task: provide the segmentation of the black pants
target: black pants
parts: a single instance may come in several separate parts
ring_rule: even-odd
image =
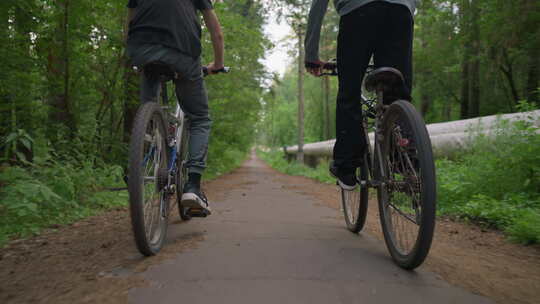
[[[403,94],[410,97],[412,82],[412,53],[413,19],[407,6],[385,2],[373,2],[355,10],[341,18],[339,31],[337,55],[339,74],[339,90],[337,99],[336,120],[336,143],[334,147],[334,165],[343,170],[350,170],[361,165],[361,160],[367,144],[363,135],[361,100],[361,86],[365,71],[372,57],[376,67],[392,67],[401,71],[405,77],[406,87]]]

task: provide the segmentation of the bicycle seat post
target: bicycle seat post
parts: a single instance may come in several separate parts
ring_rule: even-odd
[[[161,83],[161,95],[163,103],[163,106],[165,106],[169,104],[168,95],[167,87],[166,82],[162,77],[160,77]]]

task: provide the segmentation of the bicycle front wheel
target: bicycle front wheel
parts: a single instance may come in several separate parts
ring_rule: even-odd
[[[135,118],[130,143],[128,188],[129,192],[130,212],[133,231],[137,247],[142,254],[148,256],[157,254],[163,245],[167,230],[167,212],[170,196],[163,190],[167,184],[169,158],[167,148],[167,139],[166,126],[160,106],[154,102],[143,103],[139,109]]]
[[[341,189],[342,205],[345,220],[347,228],[353,233],[357,233],[361,231],[365,224],[368,209],[369,191],[367,184],[365,184],[353,190],[349,190]],[[360,181],[367,181],[369,176],[368,171],[368,158],[367,154],[361,167],[357,169],[357,175]]]
[[[376,179],[382,182],[378,190],[379,210],[385,241],[393,260],[401,267],[407,269],[413,269],[421,265],[427,256],[431,246],[434,231],[436,211],[436,178],[431,143],[424,121],[411,103],[401,100],[393,103],[385,112],[382,124],[382,140],[376,153],[375,169]]]

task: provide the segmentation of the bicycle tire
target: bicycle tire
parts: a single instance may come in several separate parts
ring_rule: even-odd
[[[182,206],[181,199],[183,193],[183,189],[185,182],[187,179],[187,170],[184,163],[187,158],[188,152],[188,131],[184,123],[184,129],[182,133],[182,137],[180,140],[180,145],[178,163],[177,188],[177,206],[180,218],[185,221],[189,221],[193,218],[187,213],[187,209]]]
[[[395,263],[402,268],[411,270],[421,265],[429,253],[434,233],[436,212],[436,176],[431,143],[424,121],[411,103],[403,100],[398,100],[390,105],[384,114],[382,125],[382,141],[375,162],[376,179],[383,182],[391,173],[394,185],[389,184],[378,187],[379,214],[386,245]],[[404,231],[407,223],[413,223],[418,226],[416,237],[409,239]],[[405,206],[399,199],[409,196],[411,200],[411,206]],[[410,251],[403,250],[404,244],[402,239],[411,240]],[[395,213],[404,219],[399,230],[396,229],[398,217],[394,217]],[[400,134],[409,132],[408,137],[395,139]],[[400,174],[403,181],[398,182]],[[411,215],[414,211],[414,221]],[[422,193],[417,193],[417,188]]]
[[[158,130],[156,143],[164,148],[156,154],[160,157],[157,162],[159,166],[158,170],[162,175],[164,167],[166,173],[169,156],[167,145],[167,138],[166,127],[163,113],[159,104],[154,102],[148,102],[141,105],[135,116],[130,143],[129,156],[129,174],[128,185],[130,209],[130,214],[136,246],[141,253],[146,256],[152,256],[158,253],[162,247],[167,233],[167,218],[166,214],[168,210],[163,211],[163,208],[167,209],[169,205],[169,198],[159,186],[160,182],[158,176],[154,176],[154,181],[156,185],[155,191],[159,200],[159,207],[155,207],[156,204],[153,195],[149,203],[151,211],[158,212],[157,216],[152,214],[152,222],[156,218],[158,222],[154,231],[157,235],[156,237],[152,231],[152,223],[149,230],[145,224],[145,193],[146,189],[152,189],[151,185],[147,186],[145,180],[145,170],[148,166],[142,167],[149,159],[145,159],[144,144],[149,142],[147,134],[147,129],[151,121],[155,122],[151,127]],[[153,134],[151,134],[152,138],[150,146],[153,147]],[[152,159],[154,152],[150,152]]]
[[[351,191],[341,189],[342,207],[344,214],[345,222],[348,230],[354,233],[359,233],[364,227],[366,220],[368,208],[369,194],[369,187],[365,184]],[[369,176],[367,154],[366,154],[362,165],[357,171],[361,181],[367,181]],[[358,206],[357,211],[353,208],[348,208],[350,203],[348,200],[357,200]],[[350,212],[356,213],[351,215]]]

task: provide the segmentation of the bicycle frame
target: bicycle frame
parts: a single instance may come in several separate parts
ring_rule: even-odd
[[[382,137],[383,128],[382,127],[382,117],[384,112],[389,106],[383,104],[383,94],[382,90],[377,90],[376,104],[373,106],[373,99],[368,99],[362,94],[360,104],[366,106],[368,111],[364,113],[362,123],[367,146],[366,153],[366,158],[368,165],[368,180],[359,182],[363,186],[367,186],[373,188],[377,188],[385,185],[385,181],[376,179],[381,179],[381,177],[374,176],[374,166],[376,165],[380,166],[379,172],[385,172],[383,171],[382,155],[380,145]],[[338,76],[337,65],[333,60],[323,66],[323,69],[330,70],[330,72],[321,74],[321,76]],[[369,126],[368,121],[370,114],[375,121],[375,129],[373,149],[372,149],[368,131]],[[375,68],[373,65],[369,65],[366,70],[366,76]],[[377,156],[378,163],[379,164],[375,164],[375,156]]]
[[[180,150],[183,136],[187,136],[186,132],[187,117],[181,107],[179,99],[175,104],[174,114],[172,116],[170,111],[167,111],[169,108],[169,100],[167,88],[167,81],[163,80],[161,82],[161,96],[162,108],[166,110],[166,120],[168,123],[173,125],[175,130],[175,134],[167,134],[168,136],[169,152],[171,156],[168,166],[168,180],[167,187],[171,187],[173,183],[172,178],[181,167],[178,166],[178,154]]]
[[[384,181],[380,180],[375,180],[378,178],[374,176],[374,166],[377,165],[382,166],[381,160],[382,160],[381,148],[380,148],[382,128],[382,116],[387,106],[383,104],[382,93],[381,91],[376,99],[377,103],[374,108],[375,112],[375,127],[373,149],[370,140],[368,132],[369,125],[368,124],[368,115],[365,113],[362,124],[363,124],[364,134],[367,146],[366,153],[367,154],[366,159],[368,163],[368,177],[371,180],[364,181],[360,181],[361,185],[376,188],[384,185]],[[373,100],[368,99],[362,95],[362,105],[366,105],[368,108],[372,106],[370,104]],[[378,164],[375,163],[375,155],[379,161]]]

